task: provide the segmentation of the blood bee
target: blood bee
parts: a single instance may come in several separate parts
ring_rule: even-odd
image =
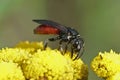
[[[73,54],[77,54],[73,60],[79,59],[82,55],[84,51],[84,42],[83,37],[82,39],[78,32],[74,29],[66,26],[64,26],[60,24],[50,20],[32,20],[35,22],[39,24],[41,24],[36,28],[34,29],[34,33],[37,34],[56,34],[57,36],[52,38],[48,38],[46,42],[45,40],[44,48],[45,50],[48,44],[48,41],[54,41],[59,40],[59,47],[58,49],[62,52],[63,52],[62,45],[63,42],[65,42],[65,48],[64,53],[67,51],[69,43],[70,45],[71,43],[71,59],[73,56]]]

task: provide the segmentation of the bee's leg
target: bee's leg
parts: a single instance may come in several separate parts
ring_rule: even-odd
[[[64,50],[65,54],[68,48],[68,46],[71,41],[72,40],[68,41],[65,45],[65,52]]]
[[[65,48],[65,52],[64,50],[65,54],[68,48],[68,44],[70,43],[66,43]]]
[[[45,40],[44,44],[44,48],[43,49],[45,50],[47,48],[48,42],[50,40],[46,39],[48,40]]]
[[[71,59],[73,57],[74,49],[72,45],[71,48]]]
[[[84,52],[84,47],[82,47],[79,51],[75,52],[77,53],[77,55],[73,60],[79,59],[83,54]]]
[[[45,39],[44,46],[44,51],[46,49],[49,41],[55,41],[60,39],[59,36],[58,37],[50,38],[46,40]]]
[[[58,50],[60,50],[61,53],[64,54],[62,44],[63,40],[60,40]]]

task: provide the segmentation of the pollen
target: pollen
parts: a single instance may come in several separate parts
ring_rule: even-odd
[[[20,42],[14,46],[17,48],[21,48],[26,50],[30,53],[32,54],[33,53],[38,49],[43,49],[43,42],[35,42],[23,41],[24,42]]]
[[[92,61],[91,64],[92,69],[98,76],[106,79],[107,80],[119,80],[120,79],[120,78],[120,77],[117,76],[120,75],[120,54],[115,52],[112,50],[109,52],[102,52],[104,53],[100,52],[99,53]],[[119,79],[111,79],[113,78],[117,78],[115,77],[119,78]]]
[[[88,73],[87,68],[87,66],[83,63],[81,59],[74,61],[69,57],[68,59],[66,56],[61,55],[61,54],[58,50],[54,50],[48,49],[44,51],[39,50],[33,55],[32,56],[32,57],[27,60],[26,61],[22,66],[24,74],[28,80],[29,79],[31,78],[31,77],[35,79],[42,79],[46,78],[52,80],[76,80],[78,79],[83,80],[87,80]]]
[[[2,62],[4,61],[0,62],[0,80],[25,80],[25,78],[23,74],[22,69],[21,70],[20,65],[19,67],[17,63],[9,62]]]
[[[11,61],[15,63],[17,63],[21,64],[22,62],[23,61],[28,58],[29,58],[30,55],[26,50],[18,48],[2,48],[0,51],[0,60],[8,62]]]

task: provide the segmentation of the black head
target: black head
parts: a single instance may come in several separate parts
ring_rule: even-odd
[[[78,51],[80,51],[83,46],[84,48],[84,42],[83,38],[77,38],[75,39],[74,40],[73,47]]]
[[[83,38],[80,38],[79,34],[78,37],[73,40],[72,44],[73,48],[73,53],[74,51],[77,55],[74,59],[74,60],[79,59],[82,55],[84,51],[84,42]]]

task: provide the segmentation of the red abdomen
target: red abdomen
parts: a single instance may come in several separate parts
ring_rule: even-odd
[[[60,31],[58,29],[51,26],[45,25],[42,25],[38,26],[35,30],[34,28],[34,33],[37,34],[59,34]]]

